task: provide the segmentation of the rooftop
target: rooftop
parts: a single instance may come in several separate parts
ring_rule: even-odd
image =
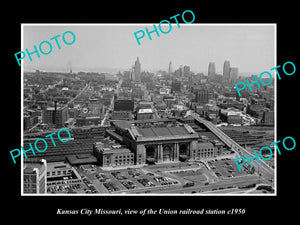
[[[89,154],[82,154],[80,155],[69,155],[66,157],[70,164],[73,165],[77,164],[92,163],[97,163],[97,160],[93,155]]]
[[[209,148],[213,148],[215,146],[210,142],[197,142],[197,144],[200,148],[200,146],[203,147]]]
[[[138,113],[153,113],[153,110],[150,108],[142,108],[144,109],[139,109]]]
[[[148,128],[139,128],[138,130],[143,136],[148,137],[166,136],[184,135],[188,134],[187,130],[182,127],[159,127],[153,128],[155,127],[150,127]]]
[[[131,135],[133,139],[138,140],[136,139],[146,140],[150,139],[151,140],[155,140],[176,139],[197,138],[198,138],[198,134],[188,125],[184,124],[186,125],[180,126],[174,126],[168,127],[170,126],[162,127],[144,127],[142,128],[134,126],[128,129],[128,130]]]
[[[46,161],[44,160],[45,161],[41,160],[40,162],[33,162],[25,163],[23,168],[24,174],[35,173],[35,170],[33,170],[37,168],[39,171],[44,165],[45,167]]]
[[[122,145],[118,144],[112,144],[100,142],[96,142],[95,145],[96,149],[104,154],[117,153],[131,153],[130,149],[129,149]]]

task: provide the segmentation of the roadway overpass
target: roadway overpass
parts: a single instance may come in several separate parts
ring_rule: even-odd
[[[249,157],[253,157],[255,155],[251,152],[250,152],[241,146],[233,140],[216,126],[210,122],[202,118],[196,113],[192,111],[190,111],[190,115],[197,121],[202,124],[203,124],[212,132],[223,142],[235,152],[239,155],[244,157],[247,161],[246,154],[250,155],[249,156]],[[268,176],[266,177],[274,177],[274,170],[265,162],[261,158],[260,163],[261,161],[260,165],[255,158],[252,162],[251,162],[256,169],[257,172],[258,170],[262,172]]]

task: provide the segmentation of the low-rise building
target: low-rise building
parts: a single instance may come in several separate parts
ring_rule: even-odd
[[[199,160],[205,158],[212,158],[217,156],[217,153],[213,144],[209,142],[198,142],[197,147],[197,148],[192,151],[191,154],[190,159],[197,160]]]
[[[129,120],[133,119],[133,115],[131,111],[113,111],[112,116],[112,120]]]
[[[124,146],[118,145],[111,145],[101,142],[95,142],[93,146],[93,152],[94,154],[98,159],[101,167],[112,167],[125,166],[134,165],[134,153]]]
[[[221,109],[220,112],[220,117],[223,121],[228,123],[231,124],[242,124],[242,119],[241,112],[235,109],[234,110],[232,109]]]
[[[263,113],[263,123],[266,125],[274,125],[274,111],[270,110],[265,110]]]
[[[47,168],[47,177],[49,178],[60,177],[64,176],[71,175],[73,170],[70,164],[62,161],[58,162],[54,162],[48,163]]]
[[[102,118],[100,117],[87,117],[83,118],[76,118],[76,126],[78,127],[85,126],[96,125],[100,125],[102,120]]]
[[[150,108],[142,108],[137,111],[136,119],[138,120],[142,120],[153,119],[153,110]]]

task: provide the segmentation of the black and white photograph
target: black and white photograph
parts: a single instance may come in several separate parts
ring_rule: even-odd
[[[109,194],[178,195],[182,194],[205,195],[241,194],[258,195],[276,195],[276,149],[274,153],[276,110],[276,91],[274,87],[276,76],[270,69],[276,67],[276,24],[182,24],[178,27],[175,23],[158,26],[146,24],[126,25],[94,24],[57,25],[53,24],[22,24],[23,48],[25,53],[20,53],[23,74],[23,147],[26,152],[23,156],[22,194],[55,194],[64,195]],[[138,44],[134,35],[136,31],[147,33],[152,40],[146,38]],[[259,75],[268,70],[270,75]],[[167,34],[160,33],[165,31],[172,30]],[[261,150],[265,146],[273,146]]]
[[[216,220],[226,223],[252,221],[269,224],[282,218],[292,220],[297,216],[298,207],[291,204],[297,197],[298,154],[297,149],[297,62],[296,6],[286,2],[280,4],[264,5],[260,2],[198,2],[193,6],[186,3],[158,4],[151,2],[127,2],[108,4],[101,2],[81,2],[39,3],[23,2],[5,8],[3,15],[3,44],[2,102],[3,136],[3,197],[8,196],[4,201],[3,220],[20,217],[23,223],[66,223],[115,223],[152,222],[156,224],[179,222],[179,218],[185,222],[215,224]]]

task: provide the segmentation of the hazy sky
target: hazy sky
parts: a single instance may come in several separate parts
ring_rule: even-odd
[[[240,72],[248,72],[259,73],[270,69],[275,66],[274,55],[275,42],[274,38],[275,34],[275,27],[271,24],[240,25],[234,24],[223,25],[209,24],[181,24],[179,29],[175,22],[172,26],[171,32],[167,34],[160,33],[160,37],[157,37],[155,32],[151,34],[152,40],[148,39],[147,35],[142,39],[140,39],[141,45],[138,45],[133,33],[141,29],[145,31],[145,27],[152,31],[154,24],[120,25],[108,24],[104,25],[99,24],[95,25],[82,24],[70,25],[24,24],[23,29],[23,52],[27,47],[30,52],[34,50],[33,45],[39,46],[40,42],[45,41],[50,41],[53,47],[52,52],[48,55],[41,54],[39,59],[36,54],[32,55],[32,63],[27,56],[23,61],[25,71],[35,69],[57,71],[69,71],[70,67],[75,71],[96,71],[101,72],[100,68],[117,68],[130,69],[138,56],[142,66],[142,70],[160,69],[168,70],[168,63],[172,60],[173,70],[177,69],[180,65],[189,65],[194,72],[203,72],[207,74],[208,66],[209,62],[215,62],[217,73],[222,73],[224,60],[229,60],[232,67],[238,67]],[[59,34],[61,35],[66,31],[72,31],[76,36],[76,41],[71,45],[64,44],[60,36],[58,39],[61,47],[60,51],[57,47],[55,41],[49,39]],[[168,25],[162,29],[168,30]],[[47,46],[45,43],[44,49],[46,52]],[[67,39],[72,36],[66,36]]]

